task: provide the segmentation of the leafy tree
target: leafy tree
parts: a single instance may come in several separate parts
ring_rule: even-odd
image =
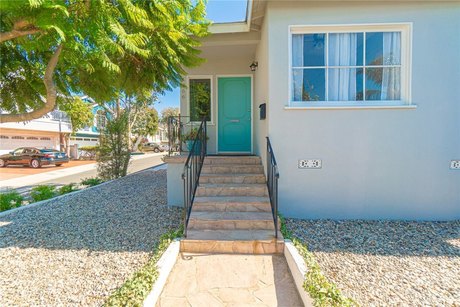
[[[185,67],[191,67],[203,62],[198,56],[199,38],[207,34],[208,22],[204,19],[205,11],[204,0],[157,0],[153,1],[133,0],[4,0],[0,2],[0,51],[2,60],[0,86],[0,122],[25,121],[41,117],[55,108],[56,104],[75,93],[83,93],[101,102],[115,101],[123,91],[127,96],[153,90],[160,93],[181,82]]]
[[[158,112],[153,108],[146,108],[139,116],[134,124],[131,132],[135,136],[136,140],[133,145],[131,149],[133,152],[137,149],[142,139],[150,135],[155,135],[158,129]]]
[[[129,137],[127,132],[128,128],[128,113],[122,112],[119,116],[110,118],[107,123],[105,129],[101,132],[99,146],[99,151],[97,157],[97,162],[98,176],[104,180],[109,180],[121,177],[126,176],[130,159],[129,141]]]
[[[77,131],[91,125],[94,120],[94,116],[92,112],[92,106],[86,103],[79,97],[74,97],[74,99],[69,102],[64,103],[60,104],[59,108],[67,114],[70,118],[72,124],[72,128],[73,132]]]
[[[180,109],[176,107],[167,107],[161,111],[161,119],[162,123],[166,124],[167,122],[167,118],[171,116],[179,116],[180,112]]]

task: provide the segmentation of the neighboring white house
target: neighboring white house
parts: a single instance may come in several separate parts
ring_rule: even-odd
[[[194,101],[190,101],[190,91],[199,86],[209,87],[211,112],[208,123],[208,153],[217,154],[243,153],[261,155],[265,161],[266,136],[270,137],[279,167],[279,209],[285,216],[302,218],[363,219],[412,219],[431,220],[460,219],[460,170],[451,167],[452,161],[460,159],[460,3],[432,1],[249,1],[248,19],[242,23],[216,24],[210,28],[213,34],[203,40],[202,55],[207,61],[201,66],[188,70],[187,87],[181,88],[181,114],[194,116]],[[303,168],[311,158],[315,160],[317,168]],[[260,108],[266,108],[266,118],[262,119],[259,113]]]
[[[167,132],[167,128],[165,124],[159,123],[158,129],[155,135],[153,136],[149,136],[148,139],[149,141],[159,143],[166,144],[168,143]]]
[[[99,105],[94,102],[94,100],[86,96],[81,99],[92,106],[92,112],[94,116],[93,124],[77,131],[70,137],[70,145],[73,146],[77,145],[79,147],[90,146],[94,146],[98,145],[100,132],[105,126],[107,122],[107,115],[105,109]]]
[[[20,147],[28,147],[49,148],[60,149],[60,143],[64,146],[72,130],[70,121],[66,114],[60,111],[52,111],[47,116],[27,122],[13,123],[4,123],[0,124],[0,154],[6,153]]]

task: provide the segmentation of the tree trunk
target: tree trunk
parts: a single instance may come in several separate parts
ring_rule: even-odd
[[[46,101],[43,107],[39,109],[27,113],[19,114],[0,114],[0,123],[13,122],[19,122],[28,121],[39,118],[52,111],[55,107],[56,103],[57,93],[55,85],[53,81],[53,75],[59,59],[60,54],[62,50],[62,45],[59,45],[48,63],[47,67],[45,71],[43,82],[44,82],[47,94],[46,97]]]
[[[144,136],[141,135],[140,137],[139,135],[135,143],[131,149],[131,151],[137,151],[138,149],[138,147],[140,143],[144,137]]]

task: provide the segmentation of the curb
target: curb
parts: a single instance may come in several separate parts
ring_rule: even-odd
[[[107,184],[120,179],[142,172],[149,171],[154,171],[161,170],[163,166],[164,168],[165,163],[161,164],[153,167],[129,174],[124,177],[119,178],[107,181],[104,182],[95,186],[89,187],[79,190],[62,195],[61,195],[48,199],[32,203],[28,205],[24,205],[20,207],[11,209],[6,211],[0,212],[0,218],[12,213],[30,208],[32,208],[36,206],[44,204],[52,200],[57,200],[64,197],[72,195],[75,195],[84,191],[87,191]]]
[[[169,246],[158,261],[157,266],[159,274],[158,278],[154,284],[151,291],[146,298],[143,303],[143,307],[152,307],[156,306],[156,304],[161,294],[169,276],[177,260],[178,256],[180,252],[180,238],[176,238]]]
[[[308,294],[303,287],[303,284],[305,280],[305,275],[307,271],[307,268],[304,260],[297,250],[293,244],[291,240],[285,239],[284,255],[286,260],[292,276],[296,287],[300,297],[303,302],[304,306],[314,306],[312,298]]]

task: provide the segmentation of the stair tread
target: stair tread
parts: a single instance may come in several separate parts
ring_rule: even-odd
[[[221,177],[225,176],[232,177],[236,177],[241,176],[248,177],[252,176],[253,177],[261,177],[261,176],[265,177],[266,176],[262,173],[248,173],[250,174],[242,173],[204,173],[202,172],[200,176],[200,177],[204,176],[213,177]]]
[[[269,203],[270,201],[268,197],[246,196],[197,196],[194,201],[195,205],[197,203]]]
[[[187,233],[187,238],[184,240],[195,240],[218,241],[265,241],[272,242],[275,238],[273,230],[189,230]],[[280,232],[278,232],[278,241],[284,241],[282,236]]]
[[[272,221],[273,217],[271,212],[230,212],[208,211],[192,211],[190,217],[191,220],[195,220],[224,221],[236,221],[234,220],[243,221]]]
[[[226,187],[224,188],[233,187],[252,187],[250,188],[259,187],[267,187],[266,184],[260,183],[217,183],[219,184],[211,183],[203,183],[198,186],[200,187]]]

